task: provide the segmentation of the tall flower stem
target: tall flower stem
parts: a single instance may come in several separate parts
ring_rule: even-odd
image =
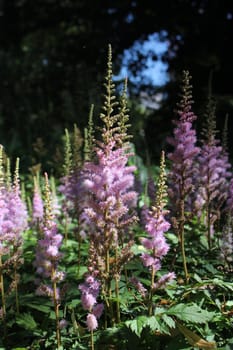
[[[119,292],[119,275],[117,274],[115,274],[115,288],[116,304],[116,322],[119,323],[120,323],[120,309]],[[117,264],[118,260],[118,245],[115,250],[115,264]]]
[[[5,300],[4,283],[4,279],[2,271],[3,264],[2,263],[2,258],[0,255],[0,280],[1,292],[2,306],[3,314],[3,318],[5,318],[6,312]]]
[[[154,266],[152,266],[151,275],[151,284],[149,293],[148,298],[148,315],[151,316],[152,316],[153,310],[152,304],[153,290],[155,275],[155,270]]]
[[[2,309],[2,314],[3,324],[4,332],[4,336],[5,338],[7,333],[6,320],[6,303],[5,298],[4,283],[4,279],[2,270],[3,268],[2,260],[2,256],[0,254],[0,287],[1,291]]]
[[[207,218],[207,235],[208,245],[209,251],[211,248],[211,213],[209,205],[207,207],[207,214],[206,212]]]
[[[186,256],[185,249],[184,229],[185,220],[184,209],[184,201],[182,198],[180,201],[180,213],[179,230],[180,242],[182,258],[183,262],[183,266],[184,270],[185,278],[186,283],[188,283],[189,277],[187,266]]]
[[[57,286],[55,281],[53,281],[53,297],[54,307],[56,323],[56,332],[57,348],[59,349],[61,345],[60,329],[59,324],[59,304],[57,300],[58,300],[57,291]],[[52,280],[55,273],[55,269],[53,269],[52,274]]]
[[[90,335],[90,350],[94,350],[94,334],[93,330],[91,330]]]
[[[16,309],[16,313],[19,314],[19,302],[18,289],[18,285],[17,270],[15,265],[14,267],[14,273],[15,289],[15,295]]]
[[[114,318],[112,300],[111,286],[110,275],[110,255],[109,248],[106,249],[105,262],[105,272],[106,276],[105,280],[106,292],[106,297],[108,300],[108,310],[110,315],[111,325],[114,325],[115,321]]]

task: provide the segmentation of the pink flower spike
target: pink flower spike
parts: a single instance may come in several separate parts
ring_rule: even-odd
[[[92,331],[98,328],[98,322],[94,314],[89,313],[87,316],[87,320],[86,321],[87,327],[89,331]]]

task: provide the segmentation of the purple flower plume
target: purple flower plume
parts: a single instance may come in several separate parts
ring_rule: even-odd
[[[177,212],[180,200],[184,201],[187,210],[189,210],[189,195],[193,192],[195,181],[198,171],[196,163],[196,158],[200,151],[200,150],[196,145],[197,138],[196,137],[196,132],[193,128],[193,123],[197,117],[192,111],[191,107],[193,103],[191,93],[191,86],[189,85],[190,77],[188,72],[184,70],[184,77],[183,96],[180,103],[178,105],[178,112],[179,119],[172,122],[176,125],[173,133],[173,137],[169,137],[168,142],[173,148],[173,152],[168,154],[168,158],[172,161],[171,168],[168,176],[169,184],[168,194],[170,198],[172,211]]]
[[[211,237],[214,232],[214,222],[220,218],[220,210],[226,201],[228,196],[229,178],[231,175],[227,152],[223,148],[220,144],[220,142],[216,137],[215,106],[212,100],[210,100],[207,107],[207,125],[203,131],[203,138],[201,141],[202,144],[200,153],[198,157],[199,167],[199,185],[197,193],[197,197],[195,203],[196,209],[199,210],[199,217],[205,213],[204,218],[204,222],[207,228],[209,248],[211,244]]]
[[[132,189],[134,182],[134,178],[133,173],[136,167],[127,165],[129,155],[125,153],[125,148],[115,148],[115,142],[111,141],[108,145],[100,144],[96,151],[97,159],[97,164],[91,163],[85,163],[83,171],[83,187],[89,196],[82,217],[89,223],[92,228],[91,234],[98,238],[100,244],[106,243],[103,232],[108,230],[108,239],[111,241],[117,241],[122,234],[136,219],[135,215],[130,213],[130,209],[136,206],[137,194]]]
[[[141,242],[144,247],[146,252],[141,255],[141,259],[144,265],[150,269],[152,273],[152,287],[154,290],[156,285],[158,288],[164,286],[164,285],[175,277],[174,273],[170,273],[160,278],[160,280],[155,283],[154,282],[155,275],[161,267],[161,262],[162,258],[166,255],[169,249],[169,246],[166,241],[164,234],[170,227],[170,223],[166,220],[165,216],[168,212],[165,210],[166,200],[166,186],[165,182],[166,178],[164,153],[162,153],[160,168],[160,175],[158,183],[158,188],[156,196],[156,202],[147,215],[147,222],[145,228],[148,237],[141,238]]]
[[[4,183],[4,179],[1,179],[0,192],[0,232],[1,230],[0,239],[0,245],[5,253],[13,246],[15,252],[19,253],[19,249],[22,244],[22,235],[24,231],[28,228],[28,215],[25,203],[24,202],[21,197],[19,180],[18,173],[18,160],[17,160],[14,180],[13,184],[8,186]]]
[[[60,249],[63,241],[63,237],[58,231],[57,225],[53,214],[52,201],[48,181],[47,174],[45,174],[46,184],[45,203],[44,218],[42,228],[42,237],[43,238],[39,239],[36,251],[36,258],[34,264],[36,268],[36,272],[41,276],[42,280],[41,284],[38,288],[37,293],[43,294],[49,296],[51,296],[49,284],[46,282],[55,284],[61,282],[65,277],[65,273],[58,270],[59,262],[62,256]],[[56,297],[58,302],[60,296],[59,289],[57,289]],[[54,294],[52,296],[54,299]]]
[[[89,331],[93,331],[94,330],[98,327],[98,323],[97,319],[101,317],[104,307],[103,303],[97,303],[97,299],[99,295],[100,289],[100,282],[90,275],[88,275],[85,280],[85,282],[79,285],[79,288],[81,292],[81,299],[82,305],[84,310],[88,310],[89,311],[86,322]]]
[[[34,185],[33,202],[33,223],[42,222],[43,218],[44,210],[43,199],[42,201],[41,194],[39,188],[38,182],[34,178]]]

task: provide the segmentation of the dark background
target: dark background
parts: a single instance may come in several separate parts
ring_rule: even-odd
[[[206,100],[210,90],[217,101],[217,125],[221,131],[225,118],[225,114],[229,114],[229,148],[232,155],[233,103],[233,0],[205,0],[201,1],[181,0],[133,0],[101,0],[0,0],[0,141],[10,156],[21,156],[21,167],[26,168],[42,161],[43,167],[55,171],[59,166],[62,150],[62,136],[65,127],[72,129],[75,122],[81,130],[86,126],[90,104],[95,103],[94,118],[97,120],[102,100],[102,84],[106,69],[107,47],[110,42],[113,50],[114,73],[119,73],[123,52],[134,44],[136,40],[143,42],[151,33],[160,33],[161,39],[169,41],[169,49],[162,57],[163,61],[168,63],[169,82],[163,86],[153,86],[142,75],[146,59],[143,52],[133,52],[129,78],[136,74],[139,79],[138,85],[129,82],[129,100],[132,129],[137,152],[148,162],[156,162],[162,148],[166,147],[165,138],[171,131],[175,105],[178,99],[179,87],[178,82],[183,69],[188,69],[193,77],[193,95],[195,102],[193,109],[198,116],[197,129],[201,128]],[[150,98],[161,92],[163,97],[159,109],[142,108],[140,96],[141,91]],[[156,61],[156,54],[151,50],[150,55]]]

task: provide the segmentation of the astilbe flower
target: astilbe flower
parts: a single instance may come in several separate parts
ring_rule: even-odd
[[[80,219],[80,215],[85,204],[85,193],[82,186],[82,181],[80,172],[83,164],[83,160],[81,154],[81,149],[83,145],[83,139],[80,131],[75,124],[74,126],[74,130],[71,136],[66,128],[65,133],[65,151],[64,172],[64,176],[60,179],[61,183],[59,190],[63,196],[62,203],[62,210],[65,233],[65,241],[67,241],[68,235],[68,224],[72,221],[76,224],[74,228],[75,235],[81,245],[82,240],[86,237],[86,229],[84,220]],[[92,117],[93,111],[93,107],[92,105],[89,116],[88,129],[84,130],[86,135],[84,149],[84,157],[90,160],[92,152],[93,132]],[[71,139],[73,139],[73,143],[71,143]]]
[[[44,210],[44,206],[40,191],[38,181],[35,176],[34,181],[34,185],[33,198],[32,202],[33,208],[32,215],[34,225],[35,224],[41,223],[43,220]]]
[[[56,331],[57,347],[59,348],[61,344],[60,330],[59,309],[61,298],[61,293],[58,284],[65,279],[65,274],[63,271],[59,271],[59,265],[62,255],[60,251],[63,239],[62,235],[58,233],[57,224],[53,213],[52,202],[52,197],[47,174],[45,172],[45,185],[44,218],[42,229],[42,238],[38,240],[38,243],[36,249],[36,258],[34,264],[36,268],[36,272],[42,277],[37,282],[38,286],[36,292],[39,295],[44,295],[50,297],[53,303],[54,307],[56,322]]]
[[[16,247],[22,244],[22,233],[27,229],[28,225],[28,216],[26,206],[21,197],[18,171],[19,169],[19,160],[17,159],[16,163],[16,167],[13,185],[10,188],[2,189],[2,194],[5,193],[5,215],[4,220],[2,223],[2,231],[5,235],[5,240],[12,244]]]
[[[136,221],[136,216],[130,213],[130,209],[136,206],[137,194],[133,191],[135,166],[127,166],[129,157],[133,155],[129,150],[130,148],[127,141],[130,136],[127,135],[128,119],[126,101],[126,84],[124,88],[119,109],[119,113],[115,113],[114,109],[119,105],[115,100],[114,91],[114,85],[112,81],[112,60],[111,48],[109,45],[108,60],[108,66],[105,86],[106,93],[103,111],[99,116],[103,123],[101,137],[101,141],[96,141],[96,147],[93,149],[95,161],[85,162],[82,174],[82,183],[84,190],[88,195],[88,200],[86,208],[84,210],[84,215],[93,226],[92,228],[95,236],[100,240],[99,245],[103,242],[109,246],[113,243],[123,238],[123,234],[132,223]]]
[[[207,127],[204,128],[201,149],[198,159],[199,165],[199,187],[197,193],[197,197],[195,204],[199,211],[201,217],[201,214],[207,229],[207,233],[209,248],[211,245],[211,239],[214,232],[214,224],[216,220],[220,218],[220,211],[227,199],[228,195],[229,177],[231,176],[230,167],[227,154],[216,137],[215,106],[213,101],[209,100],[207,108],[206,119],[207,117]]]
[[[192,203],[192,198],[195,192],[194,190],[198,171],[196,160],[200,150],[196,145],[196,133],[193,127],[193,122],[195,121],[196,117],[192,110],[192,97],[190,81],[191,78],[188,71],[183,71],[182,99],[178,105],[178,113],[179,119],[173,122],[176,126],[174,130],[174,137],[168,138],[168,142],[174,147],[174,151],[168,154],[168,158],[172,161],[170,171],[168,175],[168,192],[170,199],[170,205],[173,216],[173,226],[178,236],[180,244],[186,282],[188,281],[188,273],[186,261],[184,240],[184,231],[185,223],[188,219],[186,212],[192,213],[192,207],[190,207],[190,203]]]
[[[88,207],[84,209],[83,217],[85,217],[87,221],[91,223],[92,228],[91,235],[94,235],[94,239],[98,240],[99,248],[104,244],[110,245],[112,243],[117,243],[128,226],[135,221],[135,216],[129,213],[130,208],[135,207],[137,195],[132,189],[134,181],[133,171],[136,169],[134,166],[127,166],[128,156],[123,148],[114,149],[115,141],[111,141],[108,145],[100,144],[100,147],[96,149],[96,155],[98,160],[98,164],[90,163],[86,163],[83,170],[86,176],[83,182],[84,189],[90,194],[88,203]]]
[[[0,147],[0,262],[1,266],[0,277],[1,282],[0,289],[2,293],[2,299],[4,299],[4,281],[3,275],[6,271],[10,275],[12,275],[12,282],[9,286],[9,293],[13,290],[15,290],[16,300],[16,311],[19,312],[18,295],[18,289],[19,277],[18,270],[23,262],[22,254],[23,234],[28,226],[28,218],[26,206],[21,197],[19,178],[19,159],[17,159],[13,184],[11,184],[11,178],[7,179],[7,185],[5,181],[5,175],[3,169],[3,159],[2,154],[4,148]],[[4,300],[2,300],[4,317],[6,312]],[[4,257],[4,262],[2,261],[2,257]]]
[[[118,114],[116,111],[118,104],[115,100],[114,91],[114,85],[112,82],[112,74],[111,51],[109,46],[108,66],[105,86],[106,90],[105,100],[103,110],[100,117],[103,123],[101,130],[101,140],[95,142],[95,146],[93,149],[93,159],[85,161],[80,178],[84,200],[82,204],[83,211],[81,218],[87,227],[87,236],[96,249],[96,258],[98,277],[102,287],[102,293],[105,293],[106,298],[110,298],[111,290],[110,280],[114,279],[116,286],[116,294],[119,292],[118,284],[123,266],[132,256],[130,249],[132,242],[130,234],[130,229],[132,225],[137,219],[133,209],[136,205],[137,199],[137,195],[133,188],[135,166],[131,166],[127,165],[129,158],[132,154],[129,150],[126,131],[128,126],[127,123],[126,109],[121,106]],[[106,313],[110,314],[111,323],[114,324],[114,316],[108,303],[106,303]],[[116,295],[117,303],[116,307],[117,309],[116,323],[120,321],[119,302],[119,297]],[[111,267],[111,258],[114,262]]]
[[[144,265],[150,269],[151,273],[151,283],[149,297],[149,314],[153,313],[152,312],[152,298],[153,294],[156,289],[164,287],[167,283],[175,278],[175,274],[172,272],[165,275],[161,277],[155,282],[156,273],[160,270],[161,266],[161,262],[162,258],[166,255],[169,249],[169,246],[166,241],[164,234],[170,228],[170,224],[165,217],[168,212],[165,208],[166,202],[166,186],[165,159],[164,152],[162,152],[160,168],[160,174],[158,182],[158,188],[156,198],[155,206],[152,206],[151,210],[147,216],[147,222],[145,227],[148,237],[141,238],[141,242],[144,247],[146,252],[141,255],[141,259]]]
[[[180,103],[178,103],[178,120],[174,120],[175,128],[173,132],[174,133],[173,137],[169,137],[167,140],[170,145],[174,148],[173,152],[168,154],[168,159],[172,160],[171,169],[168,175],[168,192],[170,199],[172,212],[176,215],[180,215],[180,201],[184,201],[185,211],[189,211],[190,195],[194,189],[195,179],[198,173],[196,162],[197,155],[199,154],[200,150],[196,145],[197,139],[195,130],[193,127],[193,123],[197,118],[192,109],[192,87],[190,84],[191,77],[188,71],[184,71],[183,76],[182,97]]]
[[[97,319],[101,317],[104,307],[103,303],[97,303],[97,298],[99,295],[100,287],[100,283],[97,279],[90,275],[88,275],[85,280],[85,282],[79,285],[79,289],[81,290],[81,300],[83,309],[88,311],[86,322],[89,331],[92,331],[98,328],[98,323]]]
[[[65,275],[63,272],[58,270],[58,265],[62,255],[60,251],[60,248],[62,244],[63,237],[58,231],[57,224],[54,217],[52,213],[51,202],[51,196],[48,183],[47,174],[46,175],[46,186],[44,216],[44,220],[42,228],[42,237],[43,238],[39,239],[36,251],[36,257],[35,262],[36,272],[41,276],[42,280],[45,279],[50,281],[50,283],[56,283],[60,282],[64,279]],[[45,286],[48,284],[42,282],[38,288],[37,293],[46,295],[51,296],[50,290],[51,288],[49,284],[46,289]],[[58,302],[59,299],[59,288],[56,293],[56,298]]]

